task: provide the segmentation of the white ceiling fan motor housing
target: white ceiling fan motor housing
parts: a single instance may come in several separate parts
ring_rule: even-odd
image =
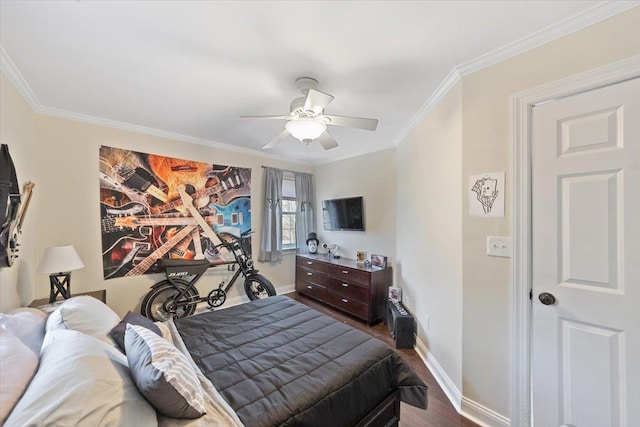
[[[297,116],[304,112],[304,108],[306,97],[307,96],[304,96],[296,98],[290,103],[290,114],[293,116]]]
[[[309,77],[301,77],[295,80],[296,87],[300,90],[302,94],[306,96],[309,90],[310,89],[318,90],[319,83],[316,79]]]

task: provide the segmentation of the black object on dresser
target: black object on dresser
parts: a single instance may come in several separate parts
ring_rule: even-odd
[[[383,319],[388,288],[392,282],[392,271],[391,267],[384,268],[368,267],[363,264],[357,264],[355,260],[343,258],[337,259],[317,254],[306,254],[296,256],[296,290],[300,293],[325,303],[366,321],[370,324],[377,323]]]
[[[396,344],[396,348],[414,348],[415,344],[414,325],[414,318],[401,303],[390,300],[386,300],[387,308],[385,316],[385,321]]]

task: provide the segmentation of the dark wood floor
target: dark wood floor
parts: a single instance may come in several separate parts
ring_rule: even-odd
[[[476,424],[460,415],[453,407],[433,376],[417,353],[414,349],[396,349],[428,387],[428,410],[422,410],[403,403],[402,402],[400,427],[478,427]],[[386,326],[381,323],[374,326],[369,326],[364,322],[349,316],[297,293],[293,292],[286,295],[337,320],[368,333],[384,342],[391,347],[395,349],[393,341]]]

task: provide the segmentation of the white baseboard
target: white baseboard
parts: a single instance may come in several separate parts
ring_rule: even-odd
[[[462,410],[460,413],[466,418],[470,419],[480,426],[495,427],[506,427],[510,426],[510,419],[476,402],[463,396],[462,399]]]
[[[437,361],[429,351],[424,343],[418,338],[416,338],[416,350],[418,354],[424,362],[444,392],[447,396],[457,412],[461,413],[461,407],[462,395],[461,393]]]
[[[510,420],[502,415],[468,398],[464,397],[422,341],[416,337],[416,351],[432,374],[458,413],[469,419],[482,427],[506,427],[510,426]]]
[[[285,285],[277,286],[276,289],[278,295],[281,295],[293,292],[295,291],[295,284],[291,284],[289,285]]]

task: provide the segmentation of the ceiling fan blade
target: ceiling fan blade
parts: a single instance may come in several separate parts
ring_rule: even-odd
[[[262,149],[268,149],[272,148],[285,138],[290,135],[289,131],[286,129],[279,134],[274,138],[262,147]]]
[[[304,109],[306,111],[313,111],[317,114],[321,114],[326,107],[334,98],[332,95],[321,92],[313,89],[309,89],[305,102]]]
[[[355,128],[373,131],[377,129],[378,120],[376,119],[354,117],[342,116],[323,115],[322,117],[326,117],[330,120],[327,124],[332,125]]]
[[[325,131],[316,139],[314,140],[321,144],[324,149],[327,150],[334,149],[332,148],[338,147],[338,143],[335,140],[328,132],[329,131]]]
[[[239,116],[239,119],[243,119],[268,120],[279,120],[292,118],[290,116],[274,115],[267,115],[265,116]]]

